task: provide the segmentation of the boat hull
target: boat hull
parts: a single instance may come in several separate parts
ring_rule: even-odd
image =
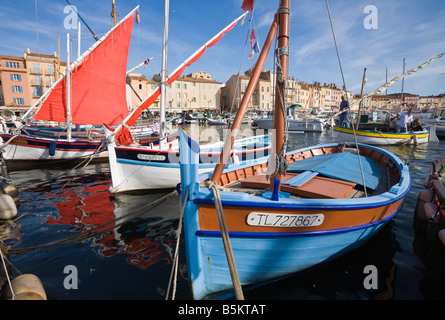
[[[261,285],[272,280],[290,276],[328,262],[356,248],[372,237],[399,212],[412,185],[408,167],[391,153],[378,147],[359,145],[362,156],[379,167],[386,176],[373,186],[368,183],[368,196],[358,194],[363,187],[352,180],[314,176],[300,185],[296,184],[294,178],[299,178],[300,173],[292,176],[292,170],[281,181],[282,190],[277,194],[269,190],[269,180],[260,172],[264,169],[258,167],[251,170],[245,166],[232,171],[245,173],[235,188],[231,187],[233,181],[222,183],[232,172],[225,172],[218,183],[227,186],[217,192],[204,183],[205,177],[194,174],[195,166],[184,165],[181,185],[183,201],[187,199],[184,214],[185,242],[189,275],[194,299],[206,299],[217,298],[233,292],[233,284],[219,221],[217,208],[222,208],[227,231],[241,285],[247,287]],[[334,143],[303,148],[287,153],[286,160],[290,163],[289,167],[311,158],[320,159],[327,155],[339,154],[343,158],[355,158],[354,154],[344,151],[345,143]],[[181,156],[196,161],[196,153],[192,147],[184,149],[181,143]],[[365,163],[362,158],[363,170],[367,181],[371,182]],[[217,205],[215,199],[220,199],[221,206]],[[327,163],[319,166],[325,169]]]
[[[346,128],[340,127],[335,126],[333,129],[332,138],[334,141],[343,142],[355,142],[357,138],[357,143],[361,143],[373,145],[386,145],[409,144],[415,144],[428,143],[429,139],[429,131],[426,130],[418,132],[406,133],[395,133],[383,132],[364,130],[355,130],[355,137],[354,134],[354,130]]]
[[[284,278],[334,259],[360,246],[373,236],[383,227],[384,223],[353,231],[324,234],[309,234],[302,236],[275,236],[267,237],[253,236],[248,238],[238,235],[229,234],[233,253],[241,285],[246,286]],[[222,241],[220,236],[213,236],[199,235],[198,244],[201,248],[200,263],[203,269],[203,273],[210,275],[218,275],[208,277],[204,280],[198,277],[192,284],[194,299],[206,299],[219,296],[233,292],[233,286]]]
[[[4,148],[3,158],[8,162],[17,164],[21,162],[26,162],[30,163],[37,162],[45,162],[59,160],[65,160],[69,161],[74,160],[81,160],[94,155],[94,159],[106,161],[108,153],[101,145],[101,141],[76,141],[56,140],[25,136],[17,136],[5,145]],[[13,136],[10,134],[0,134],[0,138],[4,141],[1,143],[5,144]]]
[[[158,148],[146,147],[117,146],[111,145],[108,146],[110,167],[112,178],[112,185],[109,191],[113,193],[141,190],[160,189],[166,189],[175,188],[180,181],[180,169],[179,152],[176,141],[162,150]],[[240,150],[234,152],[241,163],[246,163],[262,158],[265,162],[269,155],[271,148],[270,144],[266,143],[264,147]],[[199,173],[204,173],[212,171],[219,159],[221,145],[217,151],[202,152],[200,155]],[[254,136],[253,138],[244,139],[247,145],[249,140],[251,144],[259,143],[264,144],[265,137],[256,139]],[[233,165],[228,163],[227,168]]]

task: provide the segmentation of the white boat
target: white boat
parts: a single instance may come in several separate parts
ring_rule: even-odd
[[[294,111],[297,106],[301,106],[297,104],[293,104],[287,108],[287,123],[288,131],[311,132],[323,132],[325,129],[325,125],[326,123],[324,119],[317,117],[304,115]],[[253,126],[257,126],[261,129],[273,129],[273,117],[268,117],[264,118],[255,119],[252,124]]]

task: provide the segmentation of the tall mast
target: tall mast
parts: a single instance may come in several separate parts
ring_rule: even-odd
[[[161,92],[160,95],[160,116],[159,123],[160,121],[159,136],[160,140],[164,139],[165,109],[166,111],[166,93],[167,71],[167,57],[168,35],[169,11],[169,0],[165,0],[164,21],[163,41],[162,58],[161,82],[160,87]]]
[[[278,169],[274,176],[270,179],[271,187],[273,189],[274,179],[281,179],[281,166],[284,162],[284,144],[285,118],[284,109],[286,101],[285,100],[286,95],[285,95],[287,76],[289,33],[289,17],[290,13],[289,4],[289,0],[281,0],[280,7],[278,11],[279,30],[278,43],[278,54],[277,58],[280,66],[276,71],[281,73],[276,75],[276,88],[274,116],[275,144],[275,151],[278,156],[277,162]]]
[[[112,9],[111,16],[113,17],[114,21],[114,25],[118,24],[117,23],[116,10],[115,4],[115,0],[112,0]]]
[[[263,46],[254,71],[250,79],[246,90],[231,127],[229,135],[225,139],[223,148],[223,152],[221,152],[219,160],[214,170],[211,180],[217,183],[221,176],[230,154],[230,150],[232,149],[234,142],[250,100],[252,96],[260,75],[269,51],[277,31],[277,18],[275,17],[265,42]]]
[[[67,33],[67,52],[66,73],[66,87],[67,109],[66,119],[67,125],[67,135],[68,141],[71,141],[71,90],[70,85],[71,87],[70,81],[71,83],[70,77],[71,79],[70,58],[70,40],[69,33]]]
[[[402,80],[401,98],[401,103],[403,109],[404,99],[404,94],[403,96],[404,90],[404,77]],[[405,57],[403,60],[403,75],[405,72]]]

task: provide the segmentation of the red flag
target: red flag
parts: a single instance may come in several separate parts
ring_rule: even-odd
[[[254,0],[244,0],[241,8],[246,11],[248,11],[252,12],[253,10],[253,8]]]
[[[251,48],[253,49],[254,47],[253,40],[256,39],[255,33],[253,27],[252,30],[250,37]]]

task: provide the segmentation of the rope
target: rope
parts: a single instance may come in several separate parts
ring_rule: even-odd
[[[185,205],[187,201],[189,194],[189,190],[188,188],[185,196],[184,201],[185,202],[181,202],[181,198],[179,201],[180,203],[180,212],[178,228],[176,232],[176,236],[177,240],[176,245],[174,257],[172,269],[170,276],[167,292],[165,300],[168,300],[169,290],[170,292],[170,287],[174,277],[172,296],[172,300],[176,299],[175,298],[176,289],[177,281],[177,277],[179,258],[179,246],[180,238],[182,227],[182,223]]]
[[[235,292],[236,300],[244,300],[244,298],[239,278],[231,245],[226,224],[225,221],[223,209],[219,192],[218,188],[216,183],[212,181],[208,181],[208,186],[212,191],[215,201],[215,209],[216,209],[221,232],[222,238],[227,259]]]
[[[326,0],[326,4],[330,22],[332,32],[335,45],[336,49],[337,56],[341,73],[345,94],[347,97],[347,92],[345,80],[343,71],[340,57],[334,29],[330,11],[329,7],[328,0]],[[353,124],[352,126],[353,133],[354,135],[355,143],[355,147],[356,147],[359,164],[362,177],[363,184],[365,196],[366,197],[368,196],[367,193],[365,181],[363,171],[362,165],[358,148],[358,144],[355,129]]]
[[[3,253],[0,249],[0,253],[2,261],[3,267],[5,271],[8,283],[12,296],[12,300],[14,300],[15,296],[10,279],[9,273],[8,273],[5,262]]]

